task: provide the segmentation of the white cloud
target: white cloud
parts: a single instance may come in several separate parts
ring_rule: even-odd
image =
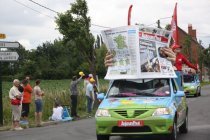
[[[25,48],[26,49],[28,50],[33,48],[32,47],[29,40],[21,39],[17,41]]]

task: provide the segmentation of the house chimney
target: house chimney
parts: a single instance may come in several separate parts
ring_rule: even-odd
[[[191,35],[192,33],[192,24],[188,24],[188,34]]]
[[[193,39],[197,40],[196,35],[196,29],[194,29],[192,28],[192,24],[188,24],[188,33]]]

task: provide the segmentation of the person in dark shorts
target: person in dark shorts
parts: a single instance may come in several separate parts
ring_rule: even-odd
[[[71,99],[71,117],[75,118],[73,119],[78,119],[79,117],[77,113],[77,98],[79,94],[78,88],[77,87],[79,83],[84,75],[81,75],[80,78],[77,79],[77,76],[73,76],[72,79],[71,83],[70,84],[70,89],[71,97],[70,95]]]
[[[22,111],[21,118],[22,116],[22,121],[24,121],[28,122],[28,117],[30,109],[31,98],[32,90],[33,90],[29,83],[29,77],[26,77],[22,82],[24,90],[23,89],[23,94],[22,107]]]

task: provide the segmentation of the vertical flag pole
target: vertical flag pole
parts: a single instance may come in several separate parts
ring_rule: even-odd
[[[172,45],[179,45],[178,35],[178,31],[177,16],[177,2],[174,9],[173,17],[172,15],[171,27],[172,33],[172,37],[174,41],[174,44]]]
[[[130,5],[128,12],[128,26],[131,24],[130,19],[131,21],[131,16],[132,6],[134,5]]]

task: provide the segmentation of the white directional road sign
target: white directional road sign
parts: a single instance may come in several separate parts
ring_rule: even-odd
[[[19,47],[19,43],[17,42],[12,42],[0,41],[0,48],[18,48]]]
[[[16,52],[0,52],[0,61],[17,61],[19,57],[18,53]]]

